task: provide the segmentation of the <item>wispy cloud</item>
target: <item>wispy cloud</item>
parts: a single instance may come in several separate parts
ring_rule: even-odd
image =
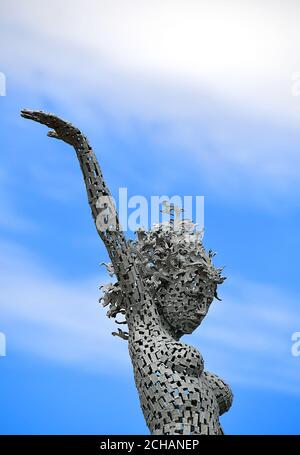
[[[1,272],[0,280],[1,292],[1,323],[7,328],[7,355],[11,349],[25,350],[54,361],[61,362],[94,371],[104,372],[113,368],[122,371],[126,370],[129,361],[128,357],[127,346],[110,334],[115,329],[114,325],[105,315],[105,311],[97,302],[100,295],[99,282],[103,277],[95,278],[77,283],[55,278],[48,273],[43,268],[30,253],[14,245],[2,243],[0,264]]]
[[[158,82],[191,88],[194,93],[198,90],[228,99],[244,106],[244,102],[262,111],[273,107],[280,102],[286,102],[291,114],[295,106],[290,98],[290,79],[288,71],[295,71],[296,60],[293,52],[297,50],[296,38],[299,34],[297,19],[298,3],[292,0],[285,2],[285,8],[278,2],[246,1],[242,8],[236,0],[225,3],[221,1],[205,2],[174,0],[161,1],[130,0],[125,4],[120,0],[90,0],[84,5],[81,0],[67,1],[62,4],[57,0],[42,7],[37,0],[32,0],[26,5],[19,0],[2,4],[2,19],[11,29],[16,37],[16,27],[23,41],[34,36],[48,42],[48,46],[54,45],[59,52],[59,44],[64,52],[69,45],[71,50],[79,52],[79,57],[83,59],[77,67],[79,74],[86,69],[83,54],[98,57],[92,67],[103,71],[94,75],[95,80],[108,68],[118,69],[122,76],[135,75]],[[74,54],[66,57],[65,63],[59,59],[59,65],[51,65],[52,71],[67,67],[69,58],[74,59]],[[34,54],[23,55],[31,61]],[[268,100],[268,104],[261,103],[261,97]],[[93,71],[87,71],[91,78]]]
[[[130,371],[130,362],[126,343],[111,336],[111,331],[115,330],[114,323],[106,319],[105,312],[97,303],[99,280],[94,278],[79,282],[67,282],[52,276],[32,255],[16,246],[2,243],[0,264],[1,270],[0,282],[1,290],[1,321],[9,331],[7,338],[8,356],[10,348],[24,350],[54,361],[103,373],[116,369],[120,372],[126,373]],[[294,299],[281,290],[268,285],[259,285],[238,279],[223,293],[224,303],[214,303],[205,321],[195,334],[186,338],[186,342],[193,344],[198,347],[204,356],[207,368],[223,376],[232,384],[244,384],[251,387],[267,387],[299,395],[299,359],[291,356],[291,334],[299,329]],[[106,281],[102,275],[101,280]]]
[[[242,7],[237,1],[224,2],[168,1],[163,2],[134,0],[126,2],[101,0],[53,2],[42,5],[35,0],[24,2],[14,0],[2,2],[2,40],[11,43],[3,52],[2,63],[9,73],[8,84],[16,84],[34,92],[38,107],[49,107],[54,100],[62,106],[61,111],[75,122],[80,116],[82,122],[101,129],[103,118],[112,117],[116,129],[129,128],[133,118],[147,126],[160,124],[159,133],[151,131],[161,143],[170,145],[174,150],[189,151],[189,158],[213,173],[212,184],[218,179],[214,189],[237,194],[236,188],[244,178],[255,192],[256,188],[282,192],[293,189],[299,180],[299,152],[300,140],[297,128],[300,116],[300,98],[291,95],[292,74],[297,70],[299,49],[298,4],[292,0],[286,1],[283,9],[281,2],[246,1]]]
[[[16,194],[14,190],[14,184],[15,174],[12,179],[4,169],[0,169],[0,227],[13,232],[26,231],[35,231],[37,227],[33,220],[18,212],[16,200]]]

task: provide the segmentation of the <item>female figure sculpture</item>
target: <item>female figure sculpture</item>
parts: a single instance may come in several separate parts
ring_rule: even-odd
[[[128,333],[119,329],[116,334],[127,340],[136,383],[144,416],[151,433],[155,435],[176,435],[223,434],[218,417],[230,408],[232,401],[232,393],[229,387],[222,379],[204,370],[203,358],[197,349],[180,341],[181,336],[192,332],[201,324],[216,294],[217,285],[224,281],[220,269],[216,269],[212,263],[212,252],[207,254],[192,224],[186,221],[181,222],[180,229],[174,229],[174,223],[156,225],[150,231],[138,230],[136,240],[127,240],[121,229],[115,207],[109,203],[114,222],[113,229],[107,220],[107,206],[99,204],[99,200],[111,200],[110,192],[104,180],[97,160],[85,136],[73,125],[53,115],[39,111],[22,110],[21,114],[24,118],[33,120],[49,127],[48,136],[62,140],[74,147],[79,161],[87,191],[88,200],[99,235],[105,245],[112,263],[109,267],[118,280],[104,289],[103,305],[109,307],[108,316],[115,317],[120,313],[125,316],[125,322],[128,326]]]

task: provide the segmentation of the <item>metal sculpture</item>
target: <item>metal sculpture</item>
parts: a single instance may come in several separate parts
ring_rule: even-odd
[[[223,434],[218,418],[231,407],[232,393],[228,385],[219,377],[204,370],[203,358],[197,349],[181,341],[181,336],[192,332],[200,325],[217,293],[217,285],[224,281],[220,270],[214,267],[212,262],[213,252],[206,253],[193,223],[187,220],[179,221],[176,207],[165,205],[163,210],[170,213],[170,221],[153,226],[150,231],[138,230],[136,240],[127,240],[121,229],[116,211],[96,157],[85,136],[73,125],[51,114],[40,111],[21,110],[21,115],[51,128],[47,135],[53,138],[60,139],[74,147],[78,158],[86,187],[88,199],[97,230],[108,252],[112,264],[105,264],[111,276],[115,274],[117,281],[105,287],[101,303],[109,308],[107,315],[114,318],[119,314],[126,316],[123,322],[129,326],[127,332],[120,329],[112,334],[127,340],[137,388],[144,416],[151,433],[155,435],[176,435]]]

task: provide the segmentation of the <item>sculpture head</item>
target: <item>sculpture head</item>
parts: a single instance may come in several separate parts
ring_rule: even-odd
[[[145,282],[155,301],[160,314],[171,327],[177,336],[191,333],[199,326],[206,315],[213,300],[217,295],[217,285],[223,282],[225,278],[221,276],[222,269],[215,268],[211,262],[214,255],[211,251],[207,254],[200,239],[200,233],[195,231],[195,224],[185,219],[175,227],[170,223],[163,223],[155,226],[149,231],[137,231],[137,241],[133,242],[134,251],[140,263],[140,270]]]
[[[217,295],[217,285],[223,282],[225,278],[221,276],[222,269],[215,268],[211,261],[214,255],[210,250],[207,254],[200,239],[200,233],[195,231],[195,225],[187,220],[183,220],[175,228],[173,223],[162,223],[158,225],[154,225],[149,232],[141,229],[137,231],[137,239],[129,242],[139,274],[147,291],[150,295],[164,321],[168,324],[176,337],[191,333],[199,326],[206,315],[213,300]],[[103,300],[105,306],[110,305],[108,316],[115,316],[120,312],[124,312],[124,304],[118,283],[107,286]]]
[[[190,266],[186,272],[176,276],[176,280],[161,287],[157,294],[157,306],[164,318],[170,325],[177,335],[190,334],[199,326],[206,315],[213,300],[216,292],[217,285],[200,271]]]

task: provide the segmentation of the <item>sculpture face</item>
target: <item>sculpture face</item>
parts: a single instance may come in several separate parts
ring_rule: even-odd
[[[159,305],[163,316],[179,336],[180,335],[192,333],[201,323],[203,319],[206,315],[213,300],[216,289],[216,284],[204,276],[198,273],[194,270],[182,274],[169,284],[164,290]]]

